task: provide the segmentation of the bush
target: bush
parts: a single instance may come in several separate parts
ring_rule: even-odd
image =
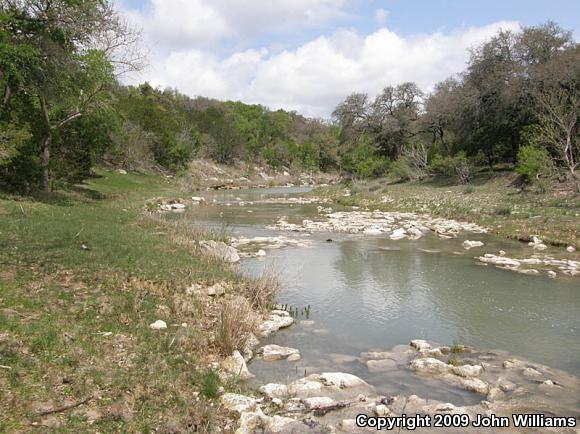
[[[405,181],[415,180],[424,178],[426,172],[420,168],[414,166],[411,160],[406,156],[402,156],[392,163],[390,169],[393,175],[402,180]]]
[[[521,175],[523,181],[528,184],[537,183],[540,181],[540,177],[548,172],[552,164],[546,149],[530,145],[520,147],[517,156],[516,172]]]
[[[471,180],[472,170],[471,163],[463,151],[454,156],[445,156],[445,157],[438,155],[433,159],[430,165],[431,170],[444,176],[455,179],[459,184],[466,184]]]
[[[389,166],[388,160],[376,154],[376,150],[363,139],[354,147],[342,157],[343,169],[349,173],[359,178],[368,178],[381,176],[388,170]]]

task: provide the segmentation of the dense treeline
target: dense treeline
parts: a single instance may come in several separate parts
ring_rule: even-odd
[[[333,116],[340,126],[340,149],[347,149],[348,170],[360,176],[373,176],[389,171],[404,179],[417,179],[434,172],[455,176],[461,182],[469,182],[473,165],[493,165],[497,163],[517,163],[517,169],[526,181],[537,181],[558,174],[565,174],[578,185],[577,167],[580,154],[580,47],[568,32],[550,22],[542,26],[525,28],[520,32],[501,31],[488,42],[473,50],[466,72],[437,84],[432,94],[424,95],[415,83],[388,86],[372,102],[366,94],[352,93],[334,111]]]
[[[170,89],[156,89],[146,83],[136,87],[119,85],[119,74],[141,68],[141,55],[135,50],[139,37],[127,27],[107,0],[0,0],[0,188],[22,191],[51,188],[88,177],[93,166],[103,160],[136,170],[158,168],[175,171],[185,170],[192,158],[205,157],[223,163],[242,161],[306,170],[338,170],[356,177],[370,177],[390,173],[402,179],[420,179],[435,172],[456,178],[460,182],[469,182],[474,165],[515,164],[524,181],[539,182],[559,176],[578,182],[580,94],[580,47],[567,32],[552,23],[526,28],[517,33],[502,31],[485,44],[474,49],[466,71],[439,84],[427,95],[414,82],[385,87],[375,99],[356,93],[347,97],[334,111],[332,121],[309,119],[293,112],[267,110],[264,106],[189,97]]]
[[[261,105],[249,105],[238,102],[222,102],[200,97],[193,99],[172,90],[158,90],[146,83],[137,87],[119,87],[115,93],[116,100],[115,109],[120,118],[121,135],[116,142],[117,159],[130,168],[141,166],[147,162],[175,170],[183,169],[193,157],[206,157],[225,164],[240,160],[251,162],[263,162],[274,167],[295,167],[308,170],[328,169],[336,165],[337,129],[320,120],[308,119],[296,113],[281,110],[271,111]]]
[[[138,37],[124,23],[106,0],[2,0],[0,19],[0,87],[2,94],[0,117],[0,187],[13,190],[30,191],[41,187],[47,191],[63,182],[76,182],[89,176],[91,168],[103,159],[134,169],[162,168],[177,171],[185,168],[194,157],[208,157],[225,164],[240,160],[309,170],[328,169],[337,165],[338,129],[322,121],[310,119],[281,110],[271,111],[262,106],[187,97],[175,91],[155,89],[146,83],[137,87],[124,87],[118,83],[118,74],[140,68],[141,56],[134,50]]]

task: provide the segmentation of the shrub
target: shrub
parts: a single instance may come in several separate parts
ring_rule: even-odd
[[[516,172],[521,175],[523,181],[529,184],[540,182],[540,177],[548,172],[551,162],[547,150],[543,148],[531,145],[527,145],[520,148],[517,155],[517,159]]]
[[[353,175],[359,178],[368,178],[382,176],[388,169],[389,165],[388,160],[381,156],[377,155],[376,151],[365,139],[361,139],[359,144],[344,155],[343,154],[342,161],[343,169]]]
[[[462,151],[454,156],[445,156],[445,157],[438,155],[433,159],[430,165],[431,170],[444,176],[455,179],[459,184],[466,184],[471,180],[472,170],[471,163],[463,151]]]

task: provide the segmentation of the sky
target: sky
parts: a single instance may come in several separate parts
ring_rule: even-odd
[[[385,86],[412,80],[428,93],[437,82],[464,70],[469,57],[469,49],[482,44],[501,29],[518,31],[522,26],[539,25],[551,19],[572,32],[580,42],[580,0],[488,0],[484,2],[464,0],[142,0],[117,0],[119,9],[131,24],[142,31],[144,48],[148,51],[148,66],[140,73],[124,77],[126,83],[135,84],[145,81],[162,88],[169,87],[193,97],[199,96],[261,104],[272,109],[294,110],[307,116],[328,118],[337,104],[352,92],[365,92],[374,97]]]

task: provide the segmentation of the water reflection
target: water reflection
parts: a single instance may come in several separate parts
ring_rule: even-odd
[[[320,370],[341,367],[364,377],[380,377],[387,388],[404,388],[410,383],[391,377],[370,374],[357,357],[361,351],[385,350],[414,338],[424,338],[443,343],[459,342],[482,348],[503,349],[526,358],[580,375],[580,290],[575,279],[551,280],[543,277],[522,275],[477,264],[472,258],[477,254],[501,249],[525,252],[522,244],[484,236],[485,248],[466,252],[461,247],[462,239],[442,240],[429,236],[416,241],[393,241],[380,237],[366,237],[355,235],[314,233],[309,239],[314,243],[312,248],[287,248],[269,251],[266,260],[244,260],[241,268],[255,274],[274,263],[284,284],[279,301],[300,308],[311,305],[310,318],[316,322],[313,327],[295,326],[271,338],[278,344],[300,348],[304,359],[298,365],[281,363],[259,365],[260,381],[280,380],[304,374],[303,370]],[[219,205],[196,208],[183,217],[214,226],[227,225],[235,235],[253,236],[278,234],[265,228],[283,215],[298,221],[316,216],[316,205],[273,205],[227,206]],[[279,190],[266,192],[220,192],[207,197],[222,201],[229,201],[239,197],[246,201],[281,195]],[[300,239],[305,234],[279,233]],[[324,241],[330,236],[335,240],[331,244]]]

